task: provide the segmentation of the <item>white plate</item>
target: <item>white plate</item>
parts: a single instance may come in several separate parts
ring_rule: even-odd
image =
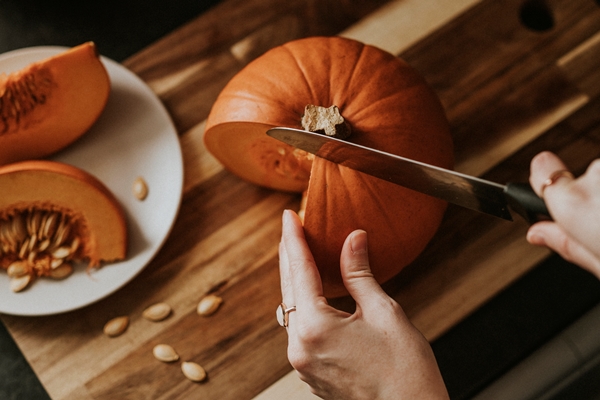
[[[39,279],[23,292],[13,293],[9,288],[9,279],[4,271],[0,271],[0,312],[17,315],[48,315],[77,309],[102,299],[122,287],[137,275],[155,255],[169,234],[180,206],[183,184],[183,162],[180,144],[177,133],[168,113],[158,98],[142,80],[123,66],[109,59],[101,57],[110,77],[112,88],[108,103],[101,116],[89,132],[69,147],[53,156],[52,159],[74,165],[96,176],[114,193],[126,211],[130,241],[127,259],[122,262],[107,264],[87,274],[85,266],[78,266],[74,274],[62,281]],[[0,72],[6,73],[19,70],[31,63],[66,50],[64,47],[44,47],[22,49],[0,55]],[[143,201],[137,200],[132,193],[133,182],[139,176],[143,177],[149,188],[148,197]]]

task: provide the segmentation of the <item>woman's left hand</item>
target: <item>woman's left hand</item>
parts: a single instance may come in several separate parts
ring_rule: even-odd
[[[288,313],[288,358],[302,380],[309,384],[314,394],[327,399],[446,399],[448,396],[430,345],[422,335],[410,322],[399,305],[384,292],[371,273],[367,250],[367,233],[360,230],[352,232],[346,240],[341,253],[341,271],[345,286],[356,302],[356,311],[350,314],[331,307],[323,295],[319,273],[305,239],[301,223],[297,215],[287,209],[283,216],[283,232],[280,247],[280,267],[283,302],[287,307],[296,306],[296,310]]]

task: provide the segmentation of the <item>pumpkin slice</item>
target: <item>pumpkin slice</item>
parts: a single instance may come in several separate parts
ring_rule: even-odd
[[[27,159],[42,158],[64,148],[85,133],[100,116],[108,100],[110,89],[109,75],[99,57],[95,44],[88,42],[49,58],[32,64],[19,71],[0,75],[0,165]]]
[[[113,194],[97,178],[82,170],[67,164],[51,161],[36,161],[19,162],[0,167],[0,260],[0,267],[6,269],[15,282],[31,280],[39,276],[62,278],[71,272],[71,262],[88,260],[90,267],[98,266],[103,261],[108,262],[125,259],[127,247],[127,230],[124,212]]]
[[[207,121],[204,139],[207,149],[229,170],[250,182],[277,190],[306,193],[304,219],[305,234],[321,274],[325,296],[336,297],[347,293],[341,278],[339,263],[340,252],[346,236],[356,228],[368,231],[371,268],[377,280],[382,283],[394,276],[420,254],[438,229],[446,207],[445,202],[312,156],[267,136],[266,129],[277,126],[333,131],[312,118],[303,118],[306,108],[316,115],[334,115],[334,120],[350,126],[350,136],[344,140],[446,168],[453,167],[453,147],[448,123],[439,100],[420,75],[404,61],[380,49],[353,40],[337,37],[314,37],[293,41],[272,49],[249,64],[232,78],[217,98]]]

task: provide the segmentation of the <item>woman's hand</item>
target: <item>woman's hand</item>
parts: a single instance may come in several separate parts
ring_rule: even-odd
[[[554,221],[539,222],[530,227],[526,238],[531,244],[546,246],[560,254],[564,259],[580,266],[594,274],[600,279],[600,159],[592,162],[585,173],[580,177],[576,179],[566,174],[552,180],[552,184],[547,180],[558,171],[568,170],[563,162],[554,154],[549,152],[543,152],[534,157],[531,163],[530,183],[538,195],[543,197]]]
[[[283,216],[283,232],[280,247],[280,267],[283,302],[287,307],[296,306],[296,310],[288,313],[288,358],[302,380],[309,384],[314,394],[326,399],[435,399],[448,397],[446,390],[429,343],[409,321],[399,305],[384,292],[374,278],[369,267],[366,232],[358,230],[348,236],[341,252],[341,271],[345,286],[356,302],[356,311],[350,314],[331,307],[323,295],[320,277],[311,253],[306,243],[301,223],[297,215],[287,209]]]

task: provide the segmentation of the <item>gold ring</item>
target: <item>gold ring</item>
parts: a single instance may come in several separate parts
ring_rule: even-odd
[[[289,324],[289,313],[296,310],[296,306],[289,307],[289,309],[283,302],[277,307],[276,314],[277,320],[280,326],[287,328]]]
[[[566,177],[574,180],[574,176],[570,171],[566,170],[560,170],[555,172],[550,176],[550,177],[543,182],[540,190],[541,196],[542,198],[544,193],[544,192],[547,187],[552,185],[561,178]]]

